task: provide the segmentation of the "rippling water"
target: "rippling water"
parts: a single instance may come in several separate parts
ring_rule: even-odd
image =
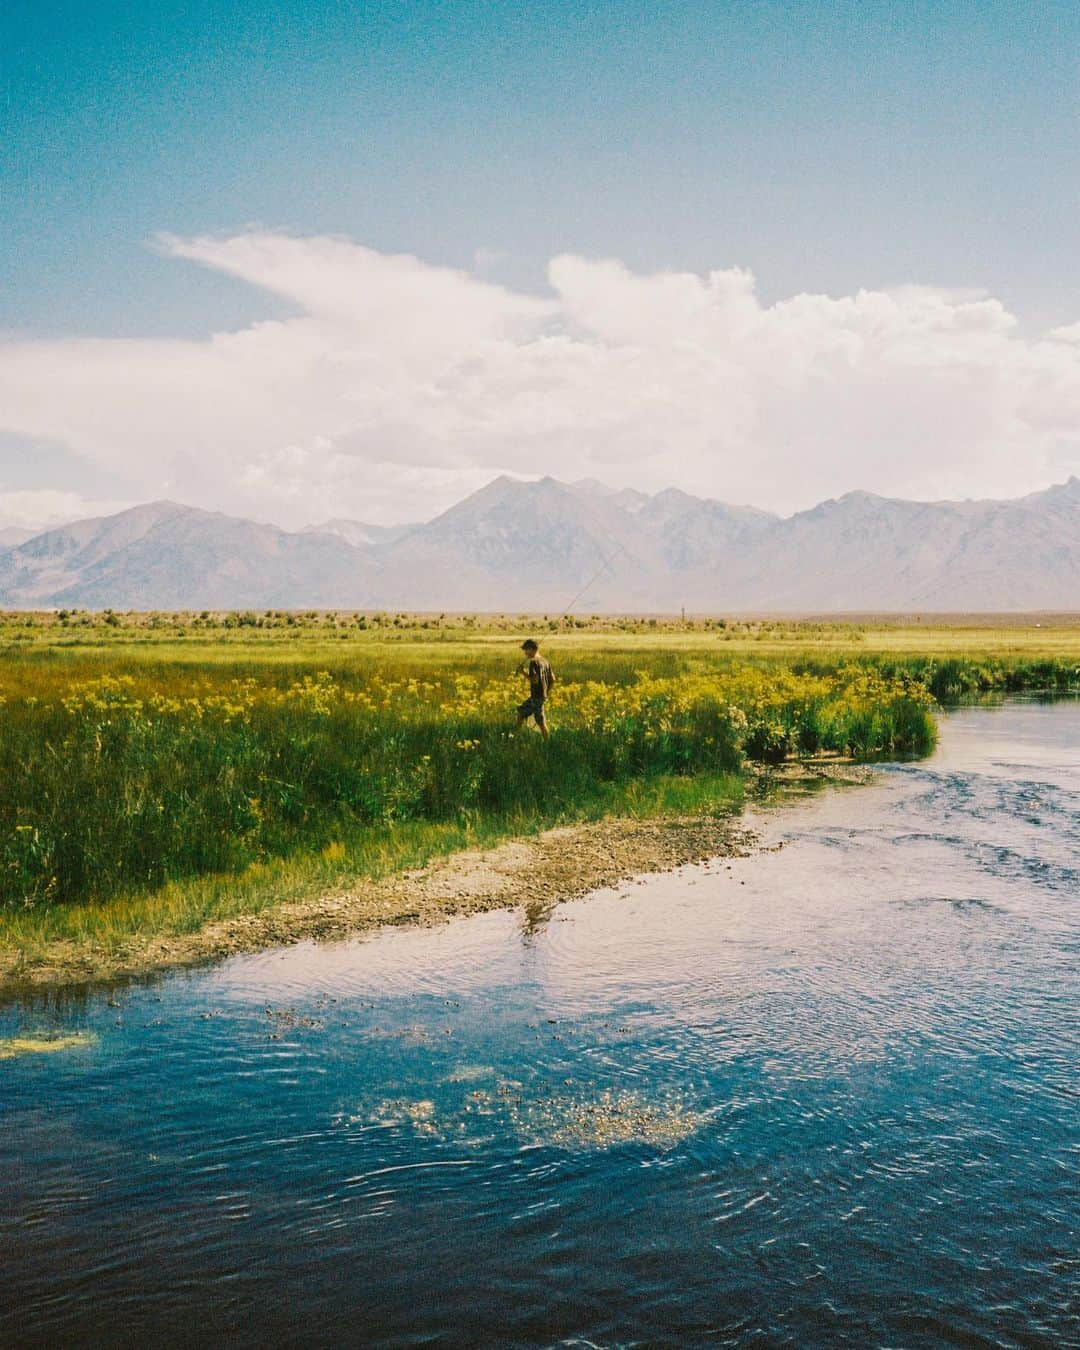
[[[57,1028],[88,1033],[84,1046],[0,1062],[0,1342],[20,1344],[323,1344],[1080,1345],[1080,978],[1080,703],[966,710],[948,719],[934,760],[885,769],[873,787],[835,790],[774,811],[761,821],[770,852],[645,880],[548,912],[537,895],[527,910],[322,947],[306,944],[64,1007],[0,1012],[0,1037]]]

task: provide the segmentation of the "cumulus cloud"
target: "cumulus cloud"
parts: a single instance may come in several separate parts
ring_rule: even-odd
[[[915,286],[836,297],[803,294],[765,306],[747,270],[638,275],[619,262],[560,256],[549,263],[549,295],[526,295],[467,273],[381,253],[343,239],[250,232],[227,238],[161,238],[164,253],[243,280],[289,301],[296,315],[197,340],[6,341],[0,345],[0,430],[60,443],[136,486],[139,492],[298,524],[329,514],[388,520],[428,515],[499,472],[597,478],[654,489],[670,485],[788,511],[856,487],[897,495],[1016,495],[1080,469],[1080,324],[1028,338],[993,297]]]

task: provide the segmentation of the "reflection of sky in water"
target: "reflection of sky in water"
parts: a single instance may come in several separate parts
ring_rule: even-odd
[[[1064,1342],[1077,1220],[1077,935],[1080,703],[967,710],[949,719],[933,761],[883,770],[874,787],[829,791],[768,813],[759,821],[772,851],[635,882],[559,908],[531,926],[519,913],[492,913],[426,931],[392,930],[367,939],[263,953],[57,1013],[38,1008],[0,1013],[0,1035],[63,1024],[97,1031],[97,1048],[0,1064],[0,1181],[7,1195],[0,1241],[18,1255],[0,1322],[9,1339],[31,1313],[43,1343],[73,1333],[114,1344],[200,1329],[244,1342],[398,1341],[442,1331],[444,1343],[723,1339],[732,1344],[935,1344],[1004,1335],[1007,1344]]]

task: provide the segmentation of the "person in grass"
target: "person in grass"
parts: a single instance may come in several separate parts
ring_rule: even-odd
[[[528,661],[521,668],[523,673],[527,673],[530,686],[530,695],[518,708],[517,728],[521,728],[530,717],[534,718],[543,737],[548,739],[549,731],[545,714],[545,705],[548,694],[556,680],[550,663],[540,654],[537,642],[530,638],[522,643],[522,649]]]

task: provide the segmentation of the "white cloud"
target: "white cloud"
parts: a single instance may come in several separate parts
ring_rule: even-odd
[[[549,264],[550,297],[531,296],[411,257],[384,255],[342,239],[253,232],[230,238],[161,239],[165,253],[245,280],[292,302],[297,315],[196,341],[136,340],[6,341],[0,345],[0,429],[61,444],[133,483],[141,492],[297,524],[326,515],[392,519],[427,515],[499,472],[599,477],[655,489],[672,483],[725,498],[790,510],[855,487],[908,496],[1018,494],[1080,468],[1080,324],[1028,339],[998,300],[979,295],[909,285],[837,298],[803,293],[766,308],[746,270],[636,275],[619,262],[560,256]]]
[[[0,486],[0,528],[15,526],[37,530],[43,530],[78,519],[111,514],[133,504],[128,502],[96,500],[84,497],[77,493],[56,489],[17,490],[5,491]]]

